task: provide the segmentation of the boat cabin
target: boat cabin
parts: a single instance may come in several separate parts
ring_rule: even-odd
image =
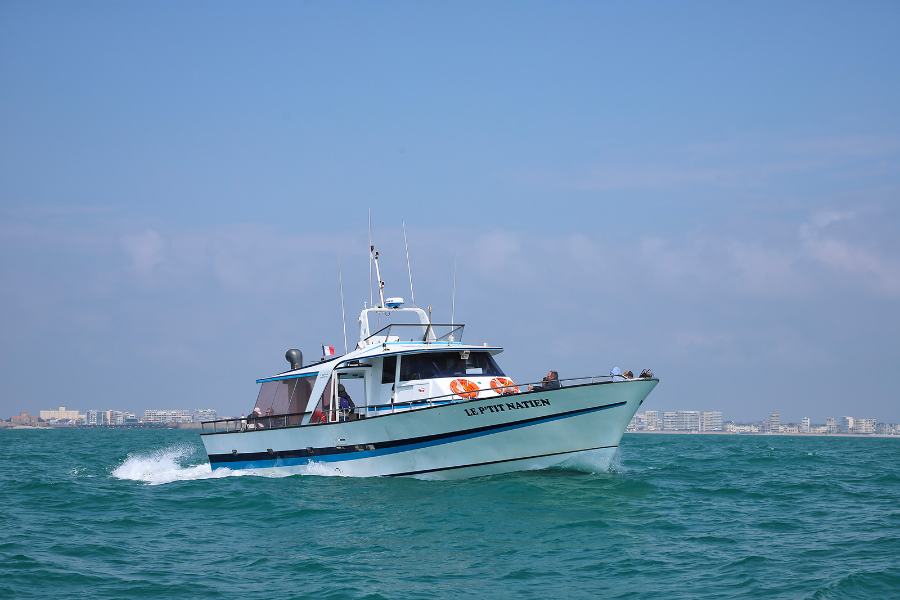
[[[332,357],[258,381],[261,385],[255,407],[248,420],[249,427],[281,427],[363,419],[465,400],[518,393],[518,389],[505,375],[494,358],[502,348],[462,344],[464,325],[433,324],[424,310],[417,308],[383,308],[363,309],[360,318],[360,339],[356,349],[340,357]],[[369,326],[369,317],[390,317],[403,312],[416,318],[418,323],[392,323],[372,333]]]

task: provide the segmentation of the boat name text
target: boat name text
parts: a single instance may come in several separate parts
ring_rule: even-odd
[[[469,416],[474,416],[483,414],[487,412],[493,413],[498,412],[504,412],[507,410],[516,410],[520,409],[533,408],[550,405],[550,401],[546,399],[538,399],[536,400],[527,400],[520,402],[510,402],[473,408],[465,409],[465,413]]]

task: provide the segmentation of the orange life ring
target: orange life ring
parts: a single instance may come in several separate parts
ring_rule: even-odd
[[[450,387],[453,392],[463,398],[477,398],[478,394],[478,386],[473,382],[467,379],[455,379],[450,382]]]
[[[511,379],[503,377],[498,377],[491,380],[490,385],[499,395],[517,394],[521,392]]]
[[[326,422],[328,417],[320,411],[314,411],[310,421],[312,423]]]

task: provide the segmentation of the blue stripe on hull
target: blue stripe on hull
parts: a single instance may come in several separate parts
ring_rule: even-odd
[[[381,449],[360,451],[349,454],[318,455],[314,457],[280,458],[264,460],[225,462],[211,463],[212,469],[227,468],[233,470],[299,466],[307,465],[313,462],[320,462],[337,463],[382,456],[404,452],[501,433],[534,425],[543,424],[550,422],[618,407],[625,403],[616,403],[570,414],[556,415],[524,423],[513,424],[485,431],[463,434],[432,441],[404,445]]]

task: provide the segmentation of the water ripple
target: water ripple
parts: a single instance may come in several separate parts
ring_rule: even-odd
[[[618,452],[596,453],[560,468],[455,481],[329,477],[333,470],[312,468],[301,477],[257,477],[210,469],[195,433],[188,431],[13,431],[0,432],[0,512],[5,525],[0,536],[0,597],[161,598],[493,598],[811,598],[896,598],[900,583],[900,469],[895,458],[900,439],[627,435]]]

